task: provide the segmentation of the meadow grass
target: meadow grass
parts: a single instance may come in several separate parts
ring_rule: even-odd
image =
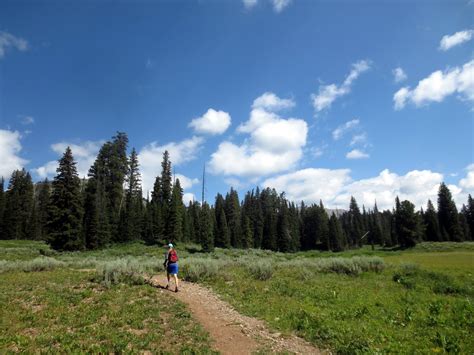
[[[367,353],[430,353],[434,352],[469,353],[474,347],[474,243],[423,243],[410,250],[388,250],[378,247],[373,250],[369,247],[337,253],[312,251],[288,254],[259,250],[217,249],[212,253],[202,253],[197,245],[178,245],[180,260],[180,277],[210,286],[242,313],[263,319],[274,329],[283,333],[294,332],[318,346],[342,354]],[[136,243],[115,246],[103,250],[71,253],[56,253],[40,241],[0,241],[0,287],[1,315],[0,349],[30,352],[37,349],[44,352],[138,352],[150,349],[154,352],[209,352],[209,339],[199,326],[194,324],[182,304],[162,295],[143,283],[137,275],[162,271],[164,248]],[[170,333],[166,326],[176,311],[179,315],[174,333]],[[183,342],[178,351],[165,340],[170,334]]]
[[[63,268],[50,271],[27,273],[19,271],[4,273],[0,275],[0,341],[1,352],[53,353],[136,353],[146,351],[157,353],[211,353],[209,337],[200,326],[194,322],[184,304],[148,286],[131,286],[127,284],[119,284],[107,289],[97,282],[91,282],[92,273]]]

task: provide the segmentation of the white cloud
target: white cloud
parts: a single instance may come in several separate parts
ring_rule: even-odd
[[[30,125],[34,123],[35,121],[33,117],[31,116],[22,116],[21,123],[24,125]]]
[[[186,190],[199,183],[199,179],[195,178],[190,178],[181,174],[175,174],[175,179],[179,179],[180,183],[181,186],[183,190]]]
[[[279,13],[283,11],[288,5],[290,5],[293,0],[269,0],[272,5],[275,12]],[[244,5],[246,9],[251,9],[257,5],[258,1],[259,0],[243,0]]]
[[[359,125],[360,122],[358,118],[353,120],[349,121],[344,124],[337,127],[332,133],[332,134],[334,140],[339,140],[346,133],[350,131]]]
[[[466,169],[467,173],[466,172],[466,177],[460,180],[459,185],[466,194],[469,194],[474,195],[474,164],[470,164]]]
[[[418,107],[433,102],[442,102],[446,97],[456,93],[459,94],[461,99],[469,101],[474,101],[474,59],[459,67],[448,69],[443,72],[439,70],[432,73],[426,78],[421,80],[416,87],[412,91],[407,87],[402,88],[394,94],[394,108],[397,110],[404,108],[408,100]]]
[[[231,117],[228,112],[221,111],[217,111],[211,108],[202,116],[194,119],[189,123],[189,127],[193,127],[195,131],[199,133],[206,134],[215,135],[224,133],[231,124]]]
[[[20,157],[19,154],[22,148],[20,140],[22,135],[17,131],[4,130],[0,129],[0,177],[9,178],[14,170],[20,169],[24,167],[24,165],[28,163],[28,161]]]
[[[360,207],[364,205],[368,208],[372,208],[376,200],[379,209],[391,209],[394,205],[394,201],[397,195],[402,200],[411,200],[418,208],[425,207],[428,199],[436,202],[439,185],[443,180],[442,174],[426,170],[416,170],[410,171],[404,175],[398,175],[386,169],[380,172],[380,174],[374,177],[355,181],[351,178],[349,169],[321,169],[309,168],[265,180],[262,185],[266,187],[274,187],[280,192],[285,191],[288,199],[298,202],[302,200],[308,203],[319,203],[320,198],[326,207],[348,209],[351,195],[355,197]],[[460,198],[466,200],[467,196],[462,196],[459,188],[455,185],[449,185],[451,191],[456,200]]]
[[[358,149],[354,149],[352,150],[346,154],[346,158],[349,159],[363,159],[371,157],[366,153]]]
[[[195,137],[178,142],[172,142],[161,146],[156,142],[152,142],[141,149],[138,155],[138,159],[140,166],[140,170],[142,177],[142,187],[145,197],[148,191],[152,191],[154,182],[157,175],[161,174],[161,164],[164,151],[168,150],[170,156],[170,160],[174,166],[178,166],[189,161],[194,160],[201,147],[204,140],[202,137],[193,136]]]
[[[350,93],[352,84],[361,74],[370,69],[370,61],[362,60],[352,64],[352,70],[341,85],[332,84],[328,85],[321,85],[319,88],[318,94],[312,94],[311,97],[314,109],[318,112],[330,108],[332,104],[336,99],[349,93]]]
[[[246,9],[250,9],[257,5],[258,0],[243,0],[244,5]]]
[[[367,141],[367,134],[366,132],[362,132],[364,133],[354,135],[351,140],[350,145],[351,146],[352,146],[360,144],[365,145]]]
[[[195,201],[196,199],[195,195],[193,193],[187,192],[183,194],[183,202],[187,207],[189,203],[191,201]]]
[[[254,100],[254,107],[251,112],[249,120],[238,127],[237,131],[241,133],[247,133],[251,136],[240,145],[225,141],[220,144],[217,151],[212,154],[209,166],[212,173],[216,174],[254,177],[258,177],[291,169],[302,158],[302,148],[306,145],[306,141],[308,129],[307,124],[304,120],[295,118],[284,119],[275,113],[263,109],[262,105],[268,109],[279,109],[283,106],[279,104],[262,104],[263,100],[256,104]],[[277,96],[272,102],[283,102]]]
[[[273,5],[274,11],[278,13],[283,11],[287,6],[291,4],[292,0],[271,0],[271,1]]]
[[[264,94],[254,100],[252,108],[258,108],[273,112],[278,111],[282,109],[287,109],[291,108],[295,106],[295,102],[291,99],[282,99],[278,97],[278,96],[271,92],[265,92]]]
[[[398,67],[392,70],[392,74],[394,75],[394,79],[395,83],[399,83],[406,80],[407,78],[407,76],[403,69],[400,67]]]
[[[443,36],[440,42],[439,50],[446,51],[465,42],[470,41],[474,34],[474,30],[464,30],[462,31],[456,32],[455,34],[451,35],[447,35]]]
[[[0,31],[0,59],[2,59],[10,48],[15,48],[20,51],[25,51],[29,48],[28,43],[25,39],[18,37],[15,36],[7,32]]]
[[[67,142],[59,142],[51,145],[51,149],[57,154],[59,159],[63,155],[67,147],[70,147],[74,158],[77,164],[76,165],[77,171],[80,178],[86,177],[90,168],[94,162],[101,147],[104,142],[102,141],[86,141],[86,142],[78,144]],[[43,179],[47,177],[52,179],[56,174],[56,170],[58,166],[58,160],[50,161],[34,170],[39,177]]]

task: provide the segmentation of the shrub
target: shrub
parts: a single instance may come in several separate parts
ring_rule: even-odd
[[[258,280],[264,281],[270,279],[272,276],[274,271],[274,267],[272,263],[268,260],[262,259],[264,260],[255,260],[251,262],[246,266],[248,270],[252,276],[253,277]]]
[[[20,271],[29,272],[51,270],[55,268],[66,266],[64,262],[48,257],[39,257],[32,260],[22,261],[0,261],[0,272],[16,271]]]
[[[97,276],[96,280],[108,287],[112,285],[120,283],[139,284],[144,284],[144,279],[143,274],[145,273],[146,267],[138,262],[135,258],[127,258],[123,259],[119,259],[102,263],[97,266]]]
[[[219,260],[212,259],[208,258],[189,258],[181,262],[181,274],[183,279],[193,282],[212,277],[218,274],[219,268],[225,264]]]

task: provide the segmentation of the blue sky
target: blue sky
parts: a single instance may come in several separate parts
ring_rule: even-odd
[[[285,190],[290,199],[312,202],[322,199],[328,206],[346,208],[351,194],[368,207],[376,200],[381,207],[389,209],[396,194],[421,206],[430,198],[435,199],[440,181],[447,181],[459,205],[474,191],[473,125],[474,81],[473,45],[474,41],[474,1],[380,1],[276,0],[102,1],[5,1],[0,3],[0,175],[8,177],[13,169],[24,167],[31,171],[35,180],[54,176],[56,161],[67,145],[71,145],[81,174],[86,173],[101,143],[120,131],[128,132],[131,146],[139,151],[145,192],[159,172],[162,151],[169,148],[177,176],[184,181],[186,197],[200,196],[202,166],[207,166],[207,195],[211,201],[217,192],[226,192],[231,185],[243,192],[258,185]]]

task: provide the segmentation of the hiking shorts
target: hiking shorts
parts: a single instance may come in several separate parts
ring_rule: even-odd
[[[173,274],[178,274],[178,263],[169,263],[167,267],[167,273],[171,274],[175,275]]]

